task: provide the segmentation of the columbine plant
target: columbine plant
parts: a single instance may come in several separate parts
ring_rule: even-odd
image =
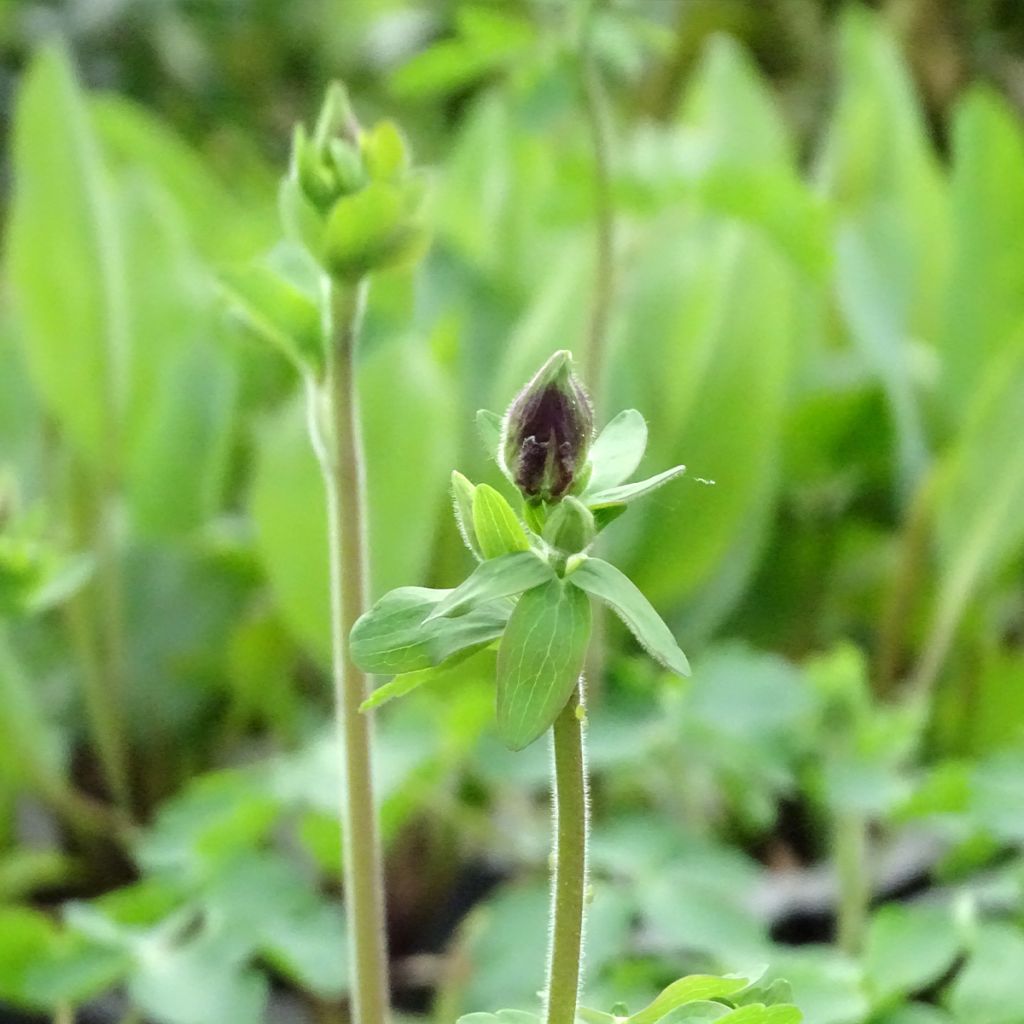
[[[334,675],[343,771],[342,816],[345,898],[349,916],[353,1017],[362,1024],[386,1024],[388,1008],[381,860],[370,769],[371,721],[358,712],[367,692],[366,677],[351,657],[347,642],[352,625],[366,608],[368,575],[363,457],[355,373],[361,319],[370,277],[376,271],[412,260],[423,250],[425,237],[420,214],[424,190],[421,177],[411,169],[407,148],[397,127],[387,120],[364,132],[354,117],[343,86],[334,83],[329,90],[311,137],[300,124],[294,135],[289,172],[281,186],[281,212],[288,234],[308,251],[320,271],[322,330],[320,343],[296,355],[306,383],[311,440],[322,469],[327,497]]]
[[[561,350],[550,358],[516,398],[503,418],[483,410],[477,419],[487,447],[520,497],[520,515],[498,490],[453,473],[454,510],[463,539],[480,563],[463,583],[451,591],[406,587],[388,593],[356,623],[351,635],[351,655],[364,671],[395,675],[365,703],[368,708],[430,680],[453,663],[496,645],[496,717],[499,736],[513,750],[522,750],[551,728],[554,748],[555,864],[546,1007],[548,1024],[573,1024],[576,1018],[586,885],[587,785],[584,746],[584,687],[581,675],[591,630],[591,597],[608,604],[653,658],[677,674],[690,674],[687,659],[650,603],[618,568],[588,553],[600,530],[624,512],[630,501],[649,493],[685,471],[680,465],[642,482],[626,482],[639,466],[646,444],[646,423],[635,409],[622,412],[595,438],[590,399],[573,371],[570,353]]]

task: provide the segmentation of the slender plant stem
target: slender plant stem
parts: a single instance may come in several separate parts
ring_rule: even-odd
[[[870,881],[867,866],[868,849],[867,834],[867,823],[862,815],[854,812],[846,812],[839,817],[835,825],[835,857],[839,889],[837,935],[839,947],[850,956],[858,956],[861,952],[870,898]]]
[[[362,283],[349,287],[334,283],[327,286],[326,323],[330,343],[325,393],[326,437],[318,436],[319,408],[311,409],[314,445],[321,459],[327,495],[332,636],[336,709],[342,766],[341,814],[345,897],[350,925],[350,960],[354,1020],[362,1024],[385,1024],[388,1012],[388,996],[382,865],[371,773],[372,717],[358,711],[367,694],[367,679],[350,658],[348,640],[351,627],[367,606],[368,566],[365,501],[365,477],[357,389],[355,380],[357,345],[366,285]]]
[[[595,231],[595,271],[592,303],[584,367],[584,374],[593,395],[600,401],[607,352],[610,316],[615,285],[615,226],[611,176],[611,120],[606,96],[593,53],[592,42],[594,14],[593,8],[584,29],[580,57],[583,106],[593,155],[593,208]]]
[[[588,823],[587,777],[584,748],[584,725],[579,713],[582,706],[582,681],[574,695],[555,721],[553,728],[554,765],[554,790],[553,795],[556,841],[552,910],[553,919],[548,971],[547,1024],[574,1024],[581,973],[584,912],[587,873],[586,854]]]

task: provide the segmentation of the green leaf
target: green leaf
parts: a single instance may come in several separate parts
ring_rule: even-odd
[[[452,470],[452,490],[453,512],[460,535],[468,549],[480,560],[484,557],[479,544],[474,524],[473,505],[476,491],[476,487],[462,474],[457,471]]]
[[[233,439],[231,428],[237,408],[238,376],[231,358],[208,338],[168,353],[147,414],[132,438],[130,458],[126,473],[133,524],[146,536],[167,537],[184,534],[206,523],[221,506]]]
[[[370,272],[394,266],[413,253],[421,238],[421,231],[417,223],[411,184],[399,186],[385,181],[372,181],[362,189],[337,201],[331,211],[327,224],[324,246],[324,260],[331,273],[349,280],[356,279]]]
[[[729,978],[707,975],[693,975],[675,981],[661,992],[652,1003],[628,1018],[628,1024],[656,1024],[663,1017],[676,1008],[690,1002],[716,999],[728,996],[745,988],[748,984],[748,980],[743,978]]]
[[[921,680],[929,683],[940,670],[966,608],[979,589],[1018,553],[1024,540],[1024,520],[1019,513],[1024,499],[1024,447],[1018,441],[1024,434],[1024,404],[1020,399],[1024,385],[1024,347],[1017,343],[991,363],[965,417],[964,426],[937,479],[934,498],[939,546],[940,575],[938,593],[920,672]]]
[[[368,711],[427,684],[433,685],[447,683],[455,679],[463,678],[467,672],[479,671],[483,676],[493,678],[494,674],[495,651],[489,647],[473,653],[467,657],[453,657],[438,666],[418,670],[397,675],[389,682],[376,688],[372,693],[360,706],[360,711]]]
[[[653,492],[667,483],[685,473],[687,467],[679,465],[645,480],[624,484],[599,491],[588,491],[584,498],[587,505],[593,509],[601,507],[625,504]]]
[[[264,259],[239,266],[223,268],[220,272],[220,284],[229,306],[250,329],[277,348],[300,371],[310,369],[318,376],[323,367],[323,349],[320,313],[313,298],[283,271],[289,261],[299,259],[293,246],[282,247]]]
[[[957,1021],[969,1021],[973,1024],[1013,1024],[1020,1019],[1019,999],[1020,995],[1020,980],[1024,972],[1024,937],[1015,925],[999,922],[986,922],[980,926],[966,963],[948,991],[946,1002]]]
[[[520,522],[508,502],[498,491],[486,484],[480,484],[476,489],[473,500],[473,526],[484,559],[493,559],[506,554],[530,550],[529,540]]]
[[[350,636],[350,652],[353,659],[364,671],[382,674],[401,674],[429,668],[440,664],[459,652],[489,643],[501,634],[511,610],[509,602],[488,599],[467,613],[453,618],[432,617],[441,603],[456,592],[405,586],[389,592],[355,623]]]
[[[765,1006],[761,1004],[752,1004],[735,1009],[718,1019],[726,1024],[799,1024],[802,1019],[802,1014],[796,1006],[786,1005]]]
[[[938,339],[942,357],[941,388],[954,421],[958,421],[987,366],[1013,340],[1024,317],[1024,266],[1015,251],[1024,231],[1024,195],[1015,183],[1024,179],[1024,136],[1016,111],[992,88],[975,85],[956,106],[952,127],[952,167],[950,189],[953,234],[952,263]]]
[[[450,383],[418,338],[381,344],[368,349],[357,374],[362,404],[366,466],[373,597],[411,580],[425,577],[431,560],[431,544],[445,510],[446,475],[454,461],[455,427],[452,419],[455,405]],[[267,570],[273,593],[289,628],[313,653],[326,662],[331,656],[326,518],[322,474],[309,444],[304,403],[299,398],[268,418],[260,432],[256,467],[249,494],[257,551]]]
[[[690,674],[689,663],[666,625],[638,588],[618,569],[601,559],[585,558],[567,576],[567,581],[594,597],[603,601],[619,616],[645,650],[658,662],[673,671],[685,676]]]
[[[643,457],[647,443],[647,425],[645,419],[637,410],[628,409],[621,412],[606,425],[595,440],[590,452],[592,471],[586,490],[591,493],[599,492],[623,483],[635,472]]]
[[[867,978],[879,999],[907,995],[924,989],[943,976],[960,953],[961,940],[949,909],[939,906],[913,904],[904,906],[893,904],[882,908],[872,917],[865,940],[864,967]]]
[[[408,172],[410,165],[410,158],[405,140],[398,126],[392,120],[383,120],[374,125],[372,129],[366,133],[361,142],[366,168],[371,178],[377,180],[399,180]]]
[[[7,266],[19,330],[32,379],[50,412],[80,452],[98,465],[117,455],[109,450],[126,403],[125,385],[128,367],[129,319],[122,240],[114,196],[79,87],[63,51],[49,46],[38,53],[21,80],[13,132],[14,185],[7,239]]]
[[[532,551],[518,551],[487,560],[479,564],[465,581],[439,601],[427,617],[432,620],[442,616],[458,616],[471,607],[503,598],[515,596],[552,578],[555,573],[551,566]]]
[[[544,733],[564,707],[579,680],[590,635],[591,615],[589,602],[581,591],[556,578],[524,592],[511,616],[499,646],[497,666],[497,723],[499,736],[511,750],[522,750]]]

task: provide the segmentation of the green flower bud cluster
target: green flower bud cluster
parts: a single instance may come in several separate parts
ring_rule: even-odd
[[[412,262],[422,254],[428,241],[422,212],[426,193],[424,176],[411,167],[410,153],[401,132],[393,122],[384,120],[364,132],[355,117],[343,85],[336,82],[330,86],[311,136],[302,124],[295,127],[289,170],[280,187],[281,214],[288,234],[305,246],[334,280],[356,281],[369,273]]]

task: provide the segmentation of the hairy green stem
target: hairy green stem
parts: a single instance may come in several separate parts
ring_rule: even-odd
[[[388,1014],[388,993],[382,863],[371,772],[372,718],[358,709],[368,693],[367,679],[350,657],[348,640],[350,629],[367,606],[368,576],[365,475],[356,380],[357,343],[367,285],[363,282],[349,287],[335,283],[328,286],[326,314],[329,345],[325,395],[325,434],[318,437],[319,408],[312,407],[313,441],[321,461],[327,496],[333,665],[337,720],[342,763],[341,815],[345,898],[349,921],[353,1019],[361,1024],[384,1024]]]
[[[555,721],[553,728],[554,770],[553,798],[556,842],[552,908],[552,926],[548,973],[547,1024],[572,1024],[575,1020],[581,973],[584,914],[586,891],[588,811],[587,780],[584,746],[581,683],[574,695]]]
[[[834,852],[839,890],[837,932],[838,946],[846,953],[855,957],[861,953],[870,899],[870,881],[867,865],[868,850],[867,835],[867,823],[863,816],[855,812],[844,812],[835,823],[835,848]]]

